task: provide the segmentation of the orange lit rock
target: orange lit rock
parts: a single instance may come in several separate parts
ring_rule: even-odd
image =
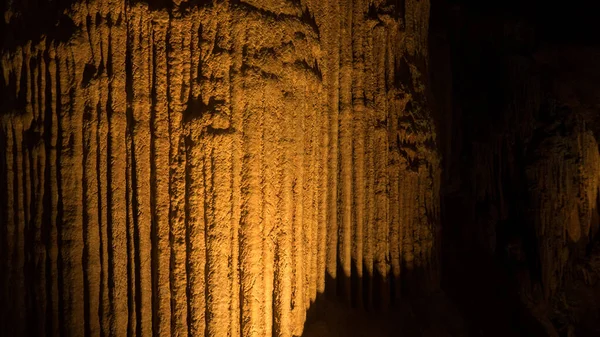
[[[415,270],[436,269],[435,236],[439,210],[439,161],[435,146],[436,135],[426,99],[426,60],[429,2],[408,0],[399,9],[380,1],[219,1],[202,5],[190,2],[143,3],[95,0],[70,4],[58,24],[63,36],[47,35],[5,46],[1,54],[3,104],[0,123],[0,139],[5,150],[0,156],[2,247],[2,297],[11,301],[2,307],[1,332],[6,335],[67,336],[135,335],[148,336],[301,336],[308,311],[321,293],[338,294],[361,307],[383,309],[400,300],[401,281]],[[8,23],[17,22],[22,7],[9,5],[5,17]],[[391,299],[390,284],[397,296]]]

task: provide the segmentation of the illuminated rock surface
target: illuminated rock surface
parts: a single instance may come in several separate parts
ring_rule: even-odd
[[[66,6],[58,24],[66,36],[40,35],[32,40],[7,42],[2,57],[4,103],[2,113],[2,154],[3,296],[12,300],[4,306],[2,328],[10,334],[78,336],[127,335],[289,336],[302,334],[308,308],[326,288],[365,308],[389,306],[400,294],[402,277],[416,271],[435,271],[435,230],[439,212],[439,161],[435,146],[435,134],[424,93],[429,5],[427,1],[407,1],[402,7],[367,1],[263,1],[147,4],[130,2],[86,1]],[[19,4],[6,11],[7,20],[19,20]]]
[[[466,1],[452,6],[441,0],[310,0],[152,1],[83,0],[77,1],[12,1],[4,3],[0,60],[0,299],[0,336],[469,336],[555,336],[578,332],[577,336],[594,336],[594,300],[573,309],[578,300],[592,298],[600,275],[599,250],[594,244],[600,223],[597,204],[600,173],[598,98],[595,49],[538,48],[537,27],[500,11],[486,12]],[[589,72],[564,71],[575,65],[588,65]]]

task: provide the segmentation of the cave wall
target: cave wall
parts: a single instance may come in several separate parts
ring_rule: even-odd
[[[596,235],[598,223],[597,206],[599,186],[598,182],[600,166],[598,145],[592,132],[583,128],[582,124],[573,126],[566,135],[557,132],[543,138],[533,149],[534,162],[527,169],[527,174],[530,184],[531,203],[529,216],[535,229],[539,247],[541,280],[543,285],[544,298],[551,299],[563,283],[563,279],[569,267],[567,263],[586,254],[584,249]]]
[[[483,323],[492,314],[507,318],[508,332],[498,332],[497,322],[479,324],[484,335],[535,335],[524,326],[536,320],[543,336],[567,335],[567,331],[555,321],[556,303],[564,300],[560,292],[573,281],[578,262],[587,259],[598,238],[598,157],[597,86],[592,83],[597,80],[597,46],[582,45],[577,24],[564,30],[559,37],[547,33],[557,28],[543,26],[527,13],[518,13],[519,6],[510,6],[511,12],[494,7],[490,9],[473,6],[467,1],[440,1],[432,16],[438,16],[431,33],[435,40],[430,52],[439,54],[432,60],[431,71],[435,95],[450,113],[442,115],[438,132],[444,170],[442,185],[443,256],[445,260],[443,288],[451,292],[462,286],[453,298],[475,314],[480,311]],[[574,4],[566,13],[553,13],[554,17],[569,20],[568,12],[582,9]],[[571,311],[565,310],[571,315],[569,324],[578,324]],[[503,294],[493,302],[493,291]],[[580,298],[568,303],[576,307]],[[511,315],[500,316],[501,311]]]
[[[90,0],[44,6],[27,2],[6,4],[1,65],[0,156],[1,287],[3,300],[0,333],[13,336],[122,336],[129,335],[286,336],[301,335],[308,310],[322,293],[340,296],[353,306],[383,310],[399,300],[403,292],[437,285],[440,171],[435,131],[428,101],[427,45],[429,1],[297,1],[133,2]],[[46,31],[36,32],[36,21],[52,23]]]

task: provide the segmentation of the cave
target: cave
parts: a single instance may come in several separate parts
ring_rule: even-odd
[[[600,134],[600,4],[577,0],[555,4],[536,0],[523,1],[427,0],[8,0],[0,3],[0,298],[0,336],[126,337],[212,337],[507,336],[600,337],[600,155],[598,141]]]

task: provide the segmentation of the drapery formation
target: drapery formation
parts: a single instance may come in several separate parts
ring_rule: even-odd
[[[439,162],[435,143],[436,137],[427,102],[427,40],[429,5],[425,0],[394,1],[236,1],[151,3],[90,0],[73,3],[58,20],[62,38],[50,35],[4,47],[1,57],[3,101],[0,117],[0,190],[2,319],[0,330],[8,335],[63,336],[240,336],[301,335],[307,310],[321,293],[337,293],[358,307],[384,309],[400,296],[407,277],[435,278],[439,187]]]
[[[544,287],[543,294],[545,298],[552,298],[563,283],[563,279],[570,260],[577,256],[579,250],[587,244],[598,232],[598,193],[600,186],[600,156],[597,143],[593,133],[580,123],[570,122],[567,127],[567,134],[561,134],[560,130],[549,128],[547,136],[542,138],[534,149],[535,160],[526,171],[531,182],[530,191],[532,202],[530,215],[538,240],[541,279]]]

